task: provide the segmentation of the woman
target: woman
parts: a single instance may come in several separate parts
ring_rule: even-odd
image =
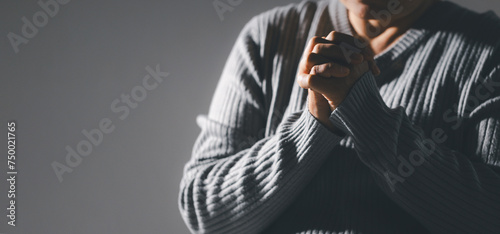
[[[253,18],[242,31],[229,57],[218,86],[208,116],[198,118],[202,131],[195,145],[192,158],[186,165],[179,198],[181,214],[192,232],[203,233],[500,233],[500,21],[493,13],[477,14],[450,2],[429,0],[333,0],[295,4],[274,9]]]

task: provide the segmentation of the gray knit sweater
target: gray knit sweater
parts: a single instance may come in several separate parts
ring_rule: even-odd
[[[307,91],[300,88],[295,81],[298,63],[306,43],[314,35],[325,36],[332,30],[352,34],[345,7],[336,0],[317,2],[307,2],[276,8],[253,18],[242,31],[229,57],[214,96],[208,115],[197,118],[201,133],[194,146],[192,158],[185,167],[179,198],[181,214],[191,231],[197,233],[500,233],[500,21],[493,13],[477,14],[449,2],[440,2],[430,8],[398,42],[375,58],[383,73],[375,78],[371,72],[365,73],[353,87],[346,98],[329,118],[346,135],[336,135],[327,129],[310,114],[306,106]]]

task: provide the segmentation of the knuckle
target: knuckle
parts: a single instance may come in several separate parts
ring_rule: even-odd
[[[321,74],[322,72],[321,65],[316,65],[312,67],[311,72],[313,74]]]
[[[336,37],[334,36],[338,33],[336,31],[332,31],[328,34],[327,38],[330,40],[332,40]]]
[[[309,53],[306,55],[305,62],[306,60],[306,64],[310,64],[313,63],[314,59],[314,55],[315,57],[314,53]]]
[[[313,82],[314,78],[313,80],[313,75],[309,74],[310,75],[305,76],[303,81],[303,85],[307,86],[307,88],[311,88],[311,86]]]
[[[311,38],[310,41],[311,44],[315,44],[319,43],[319,42],[322,38],[318,36],[315,36]]]
[[[315,44],[312,51],[314,53],[318,53],[322,50],[323,46],[322,44]]]
[[[308,89],[310,86],[311,80],[311,76],[313,75],[307,74],[300,74],[297,80],[297,82],[301,88]]]

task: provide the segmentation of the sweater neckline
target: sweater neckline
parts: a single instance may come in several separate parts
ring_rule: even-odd
[[[381,70],[382,70],[398,59],[399,57],[407,52],[427,35],[429,34],[428,25],[431,24],[437,24],[443,20],[439,20],[443,7],[448,3],[445,1],[438,1],[432,6],[392,45],[379,54],[375,56],[375,60]],[[335,30],[346,34],[353,35],[354,32],[348,18],[348,12],[345,6],[338,0],[332,0],[328,6],[329,13],[332,20],[332,25]]]

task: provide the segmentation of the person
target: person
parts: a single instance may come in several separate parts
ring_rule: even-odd
[[[180,186],[179,210],[192,233],[500,233],[500,20],[493,12],[476,13],[451,2],[430,0],[330,0],[294,4],[278,7],[254,17],[242,30],[230,54],[214,95],[208,115],[196,119],[202,130],[194,146],[192,157],[186,165]]]

